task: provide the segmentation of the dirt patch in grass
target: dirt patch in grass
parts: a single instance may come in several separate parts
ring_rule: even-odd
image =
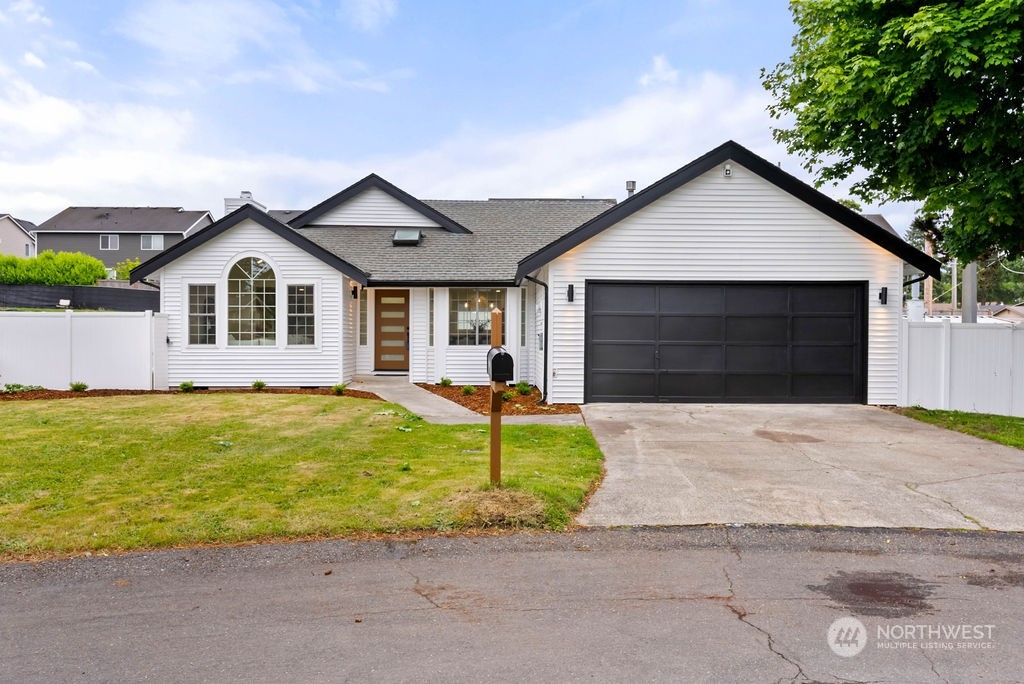
[[[511,399],[503,402],[502,414],[507,415],[528,415],[571,414],[580,413],[579,406],[574,404],[540,404],[542,394],[537,387],[532,387],[530,395],[521,395],[514,387],[510,387]],[[491,392],[489,386],[476,386],[476,393],[464,395],[460,385],[445,386],[434,384],[417,383],[418,386],[446,399],[459,404],[477,413],[484,415],[490,415]]]
[[[539,497],[526,492],[501,488],[459,493],[447,502],[452,506],[455,519],[460,526],[480,528],[502,527],[506,528],[543,527],[546,521],[546,505]]]
[[[45,389],[14,392],[0,392],[0,401],[63,399],[122,396],[176,394],[185,394],[179,390],[143,390],[93,389],[78,392],[67,390],[53,390]],[[329,388],[265,388],[258,392],[249,388],[226,388],[222,389],[195,389],[190,394],[237,393],[332,395],[334,391]],[[372,393],[358,390],[345,389],[343,396],[355,398],[381,400],[378,396]]]

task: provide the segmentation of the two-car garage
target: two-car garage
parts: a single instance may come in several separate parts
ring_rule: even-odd
[[[864,403],[866,399],[866,283],[851,282],[796,283],[658,283],[587,282],[586,293],[585,402],[611,401]]]

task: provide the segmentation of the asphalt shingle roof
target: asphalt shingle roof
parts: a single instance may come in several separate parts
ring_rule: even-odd
[[[393,227],[337,226],[309,226],[298,229],[299,233],[369,274],[370,281],[375,283],[484,282],[493,283],[514,281],[519,260],[541,248],[613,206],[615,200],[601,199],[493,199],[476,201],[448,200],[423,200],[425,204],[472,231],[469,235],[428,228],[423,229],[423,238],[418,246],[392,246]],[[287,220],[288,213],[273,210],[270,215],[279,220]]]
[[[69,207],[39,225],[38,232],[136,233],[183,233],[209,212],[203,211],[189,211],[172,207]]]

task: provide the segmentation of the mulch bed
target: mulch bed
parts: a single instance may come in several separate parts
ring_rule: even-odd
[[[511,386],[509,390],[513,395],[512,399],[503,403],[502,414],[507,415],[529,415],[574,414],[580,413],[579,406],[574,404],[540,404],[541,394],[538,388],[533,387],[530,395],[521,395]],[[465,407],[479,414],[490,415],[491,394],[489,386],[477,386],[475,394],[467,395],[462,394],[462,386],[444,386],[433,384],[417,383],[418,386],[435,394]]]
[[[179,390],[132,390],[96,389],[77,392],[68,390],[34,390],[8,393],[0,392],[0,401],[54,399],[66,399],[96,397],[173,394],[184,394]],[[230,388],[210,390],[206,389],[194,389],[190,394],[237,393],[333,395],[333,390],[326,388],[268,388],[258,391],[247,388]],[[363,391],[346,389],[343,396],[355,398],[381,400],[378,396],[372,393]]]

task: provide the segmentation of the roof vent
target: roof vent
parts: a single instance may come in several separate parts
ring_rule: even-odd
[[[630,197],[635,193],[636,187],[636,180],[627,180],[626,183],[627,196]]]
[[[418,246],[422,238],[422,234],[421,230],[417,229],[400,228],[395,230],[392,239],[393,246]]]

